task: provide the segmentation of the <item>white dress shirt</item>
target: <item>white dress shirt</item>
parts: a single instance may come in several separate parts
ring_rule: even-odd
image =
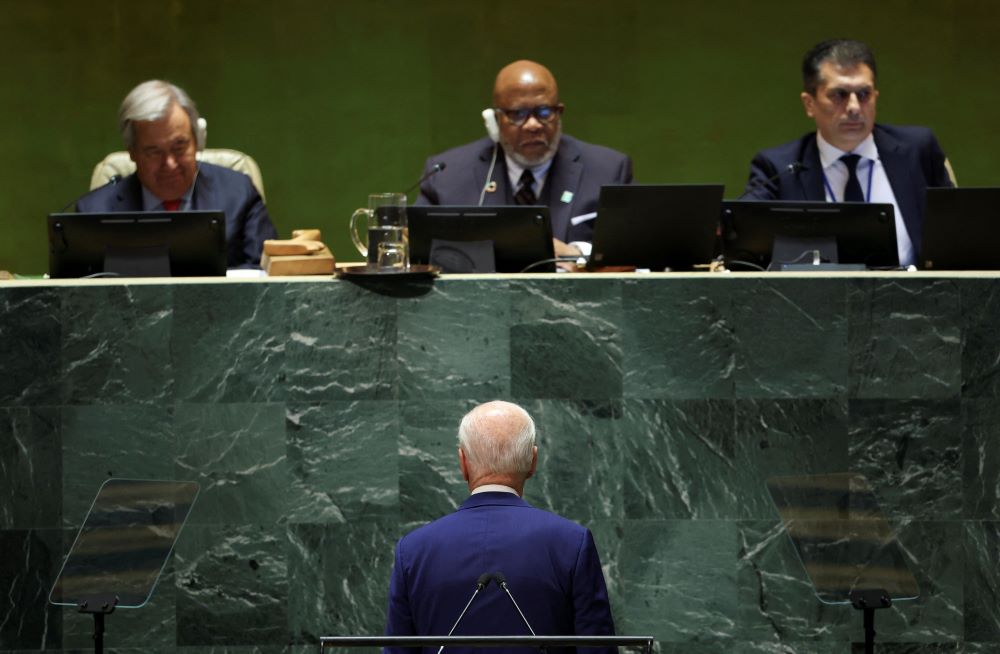
[[[850,152],[843,151],[829,143],[817,131],[817,141],[824,180],[826,200],[830,202],[843,201],[844,192],[849,176],[847,165],[839,158],[846,154],[856,154],[861,157],[856,168],[856,174],[866,202],[887,204],[891,204],[894,208],[897,248],[900,266],[907,266],[916,263],[913,245],[874,141],[873,134],[869,136]]]

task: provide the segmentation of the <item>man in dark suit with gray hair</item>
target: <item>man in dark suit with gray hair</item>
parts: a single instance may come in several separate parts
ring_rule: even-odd
[[[98,188],[77,201],[77,212],[224,210],[226,221],[227,263],[228,268],[255,267],[259,264],[264,240],[278,237],[262,198],[247,175],[222,167],[196,160],[196,152],[204,148],[205,132],[195,104],[183,89],[162,80],[149,80],[138,85],[124,98],[119,111],[119,126],[125,146],[137,170],[117,183]]]

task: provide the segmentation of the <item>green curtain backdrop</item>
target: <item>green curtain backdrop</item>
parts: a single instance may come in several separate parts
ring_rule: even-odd
[[[813,42],[832,36],[851,36],[871,42],[879,62],[880,121],[933,126],[964,185],[1000,185],[1000,152],[992,129],[1000,99],[1000,39],[996,38],[1000,4],[989,0],[849,0],[835,5],[774,0],[577,0],[504,3],[457,0],[0,0],[0,168],[1,269],[36,275],[48,268],[44,216],[86,191],[92,167],[107,152],[121,148],[114,119],[120,99],[137,81],[158,76],[186,87],[209,122],[209,146],[245,149],[262,165],[270,212],[283,237],[299,227],[319,227],[339,260],[358,259],[347,237],[347,218],[369,192],[401,190],[416,180],[426,156],[483,134],[479,111],[489,104],[493,75],[505,62],[524,57],[546,62],[560,81],[567,133],[631,153],[641,182],[724,182],[730,198],[741,190],[754,151],[794,138],[810,128],[798,101],[800,56]]]

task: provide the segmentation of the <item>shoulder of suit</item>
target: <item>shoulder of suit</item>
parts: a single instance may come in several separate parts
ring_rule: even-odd
[[[887,136],[904,143],[923,143],[937,140],[931,129],[925,126],[876,124],[874,130],[876,138]]]
[[[756,156],[771,160],[792,161],[799,159],[803,150],[811,143],[816,144],[816,132],[812,131],[805,134],[799,138],[785,143],[760,150]]]
[[[76,205],[83,211],[107,211],[109,205],[114,205],[119,196],[125,197],[131,192],[138,193],[138,188],[132,187],[139,184],[138,177],[134,173],[125,177],[115,184],[106,184],[91,191],[77,200]]]
[[[583,141],[567,134],[563,134],[560,143],[560,152],[574,156],[579,156],[585,158],[597,158],[607,160],[611,159],[620,160],[627,159],[628,155],[608,147]]]
[[[229,182],[252,182],[249,176],[244,173],[222,166],[206,162],[199,162],[199,175],[205,175],[214,179],[220,179]]]
[[[437,162],[442,161],[448,164],[465,161],[481,157],[490,154],[494,145],[493,141],[486,136],[475,141],[454,147],[429,157],[428,162]]]

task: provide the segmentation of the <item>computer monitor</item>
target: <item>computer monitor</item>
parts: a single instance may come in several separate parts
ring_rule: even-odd
[[[689,270],[699,264],[708,264],[716,254],[718,221],[724,186],[720,185],[605,185],[600,191],[590,264],[594,267],[611,266],[633,266],[653,271],[674,270]]]
[[[923,269],[931,270],[1000,270],[1000,252],[998,248],[996,235],[1000,222],[1000,188],[983,187],[979,188],[928,188],[926,210],[924,219],[922,249],[918,256],[918,262]]]
[[[766,201],[725,201],[722,206],[721,229],[723,255],[730,270],[765,269],[780,269],[784,266],[811,263],[813,251],[818,251],[824,263],[855,264],[868,268],[897,267],[898,262],[894,213],[892,204]]]
[[[223,211],[184,211],[172,212],[56,213],[48,215],[49,275],[54,278],[75,278],[102,274],[127,277],[162,276],[224,276],[226,271],[225,217]]]
[[[555,271],[552,233],[548,206],[416,206],[407,208],[409,232],[410,259],[413,264],[433,264],[441,267],[443,272],[502,273],[535,272],[550,272]],[[495,262],[494,266],[489,265],[490,260]]]

